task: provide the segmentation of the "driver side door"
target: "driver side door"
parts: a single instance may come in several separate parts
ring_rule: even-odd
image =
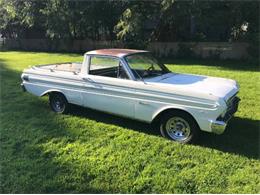
[[[135,92],[133,86],[135,82],[129,79],[128,75],[119,58],[115,58],[108,56],[91,56],[89,64],[89,71],[88,75],[84,79],[85,83],[84,86],[85,89],[82,95],[83,97],[84,106],[98,110],[115,114],[127,117],[134,118],[134,108],[135,102],[133,98],[132,98]]]

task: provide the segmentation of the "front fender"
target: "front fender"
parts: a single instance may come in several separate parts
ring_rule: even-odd
[[[193,116],[194,119],[194,117],[190,111],[186,108],[181,106],[165,106],[159,109],[154,113],[152,117],[152,121],[163,112],[169,110],[180,110],[186,112],[192,116]]]

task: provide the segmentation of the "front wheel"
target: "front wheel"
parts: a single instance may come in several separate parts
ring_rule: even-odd
[[[199,129],[197,124],[195,120],[188,114],[184,112],[178,111],[174,111],[176,112],[170,112],[163,115],[160,122],[160,131],[163,137],[166,137],[171,140],[181,143],[189,143],[194,142],[198,135]]]
[[[52,93],[50,94],[49,95],[49,101],[51,109],[55,112],[60,114],[67,113],[68,109],[68,103],[64,95],[60,93]]]

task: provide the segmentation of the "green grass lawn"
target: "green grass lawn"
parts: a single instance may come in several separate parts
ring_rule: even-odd
[[[173,71],[209,75],[229,78],[237,80],[241,87],[240,95],[241,101],[239,110],[231,121],[225,133],[221,135],[203,133],[198,145],[183,145],[169,141],[159,136],[158,132],[151,131],[149,125],[134,121],[75,106],[68,115],[58,115],[50,111],[47,97],[41,98],[23,92],[20,88],[20,76],[23,69],[31,65],[82,60],[82,56],[75,54],[56,54],[29,52],[0,52],[1,99],[0,112],[0,160],[1,164],[0,193],[7,193],[141,193],[256,193],[260,193],[259,127],[260,115],[259,83],[260,73],[258,68],[241,61],[203,61],[165,60],[169,68]]]

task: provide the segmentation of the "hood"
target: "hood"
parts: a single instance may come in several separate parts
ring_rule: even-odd
[[[238,85],[236,81],[229,79],[213,77],[198,75],[169,73],[158,77],[147,79],[145,81],[154,85],[158,85],[167,87],[170,91],[171,88],[174,92],[174,90],[179,91],[179,90],[187,92],[191,95],[194,94],[203,94],[220,98],[224,98],[226,101],[232,96],[238,92]]]

